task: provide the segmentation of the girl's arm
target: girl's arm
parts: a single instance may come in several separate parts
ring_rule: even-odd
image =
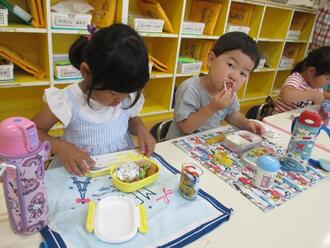
[[[291,103],[294,103],[308,100],[312,100],[314,104],[320,104],[324,99],[324,98],[323,94],[317,92],[312,90],[299,90],[292,86],[287,86],[283,88],[282,88],[280,93],[280,97],[283,101]]]
[[[155,146],[156,142],[155,140],[146,128],[141,118],[137,116],[136,117],[130,118],[129,121],[129,129],[130,133],[137,136],[140,150],[141,153],[147,156],[150,156],[154,151]]]
[[[58,146],[60,145],[61,141],[57,138],[51,137],[53,136],[48,135],[48,132],[52,126],[54,126],[59,120],[51,111],[48,105],[46,104],[42,111],[38,113],[35,117],[32,118],[32,120],[36,125],[38,130],[38,134],[41,141],[43,141],[48,140],[51,145],[51,149],[52,153],[56,154],[57,149],[58,151]]]
[[[330,100],[330,90],[325,90],[323,94],[325,98],[325,99]]]
[[[243,129],[248,130],[254,133],[256,133],[263,136],[264,130],[263,126],[256,122],[257,121],[252,121],[248,119],[240,112],[235,112],[231,114],[226,118],[226,120],[227,122],[239,128],[239,129]]]
[[[95,163],[90,157],[88,153],[81,149],[70,143],[48,135],[48,132],[53,125],[59,121],[59,120],[52,112],[47,104],[42,111],[37,114],[32,120],[36,124],[40,140],[43,141],[48,140],[51,145],[51,151],[58,156],[60,160],[67,169],[69,173],[74,174],[81,176],[88,172],[90,167]]]

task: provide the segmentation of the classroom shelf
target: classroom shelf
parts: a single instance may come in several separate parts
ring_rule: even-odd
[[[253,99],[257,97],[266,97],[270,93],[275,74],[275,72],[260,72],[258,73],[254,73],[251,75],[247,84],[245,93],[244,98],[251,99]]]
[[[295,51],[293,56],[295,64],[305,56],[310,44],[310,40],[316,17],[316,10],[300,7],[296,7],[260,0],[198,0],[207,2],[211,7],[200,8],[201,13],[199,21],[211,25],[210,12],[221,6],[213,27],[213,32],[200,35],[182,33],[183,22],[191,20],[196,13],[192,13],[192,6],[196,0],[179,0],[175,1],[159,0],[160,5],[166,14],[173,28],[173,32],[164,31],[160,33],[139,32],[148,47],[149,54],[168,67],[168,71],[159,71],[154,67],[150,75],[150,80],[144,89],[145,105],[142,110],[141,116],[148,118],[171,115],[173,111],[173,99],[176,87],[189,77],[198,76],[200,72],[188,73],[178,73],[177,68],[177,63],[179,56],[195,57],[203,62],[201,72],[207,72],[207,55],[216,40],[223,34],[229,31],[248,27],[248,33],[258,44],[259,49],[266,55],[267,62],[266,67],[255,70],[247,83],[243,84],[237,93],[240,102],[247,106],[251,103],[261,101],[268,95],[276,96],[285,78],[290,72],[294,65],[284,69],[279,67],[281,59],[290,49]],[[0,100],[0,119],[15,114],[30,117],[41,107],[43,89],[52,86],[62,88],[70,84],[79,82],[81,80],[59,80],[54,77],[53,60],[53,55],[60,54],[67,54],[72,43],[82,35],[88,35],[87,30],[64,29],[55,29],[51,27],[50,18],[50,7],[61,0],[42,0],[46,25],[44,28],[35,28],[11,18],[7,27],[0,27],[0,43],[16,51],[27,59],[35,63],[45,71],[45,79],[37,79],[15,66],[15,80],[10,82],[0,82],[0,95],[6,97]],[[129,16],[141,16],[142,12],[138,4],[140,0],[117,0],[116,12],[114,18],[116,22],[128,23]],[[25,0],[15,0],[18,4],[25,5]],[[194,46],[195,51],[189,53],[188,46]],[[17,89],[18,95],[13,94]]]
[[[257,46],[258,44],[258,48],[262,54],[266,57],[266,66],[269,68],[276,68],[278,67],[279,59],[280,59],[283,48],[283,43],[281,42],[274,42],[262,41],[258,41]]]
[[[277,39],[285,39],[286,37],[289,26],[292,16],[293,10],[276,7],[270,6],[266,6],[266,11],[265,9],[264,17],[260,33],[260,38]]]

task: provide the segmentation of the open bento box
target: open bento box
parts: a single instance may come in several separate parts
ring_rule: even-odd
[[[105,175],[111,175],[112,180],[112,184],[122,192],[132,192],[144,187],[152,183],[158,179],[159,175],[160,169],[159,165],[152,160],[147,157],[142,155],[135,151],[131,151],[129,152],[125,151],[108,155],[99,156],[92,158],[96,161],[96,165],[93,167],[91,169],[87,176],[95,177]]]
[[[112,181],[113,185],[121,191],[126,192],[132,192],[144,187],[154,182],[159,176],[159,167],[154,161],[145,157],[143,158],[138,158],[129,162],[123,163],[112,167],[111,171]],[[136,177],[131,177],[131,179],[127,179],[125,176],[125,171],[129,171],[132,166],[139,167],[139,172],[136,173]]]
[[[133,238],[138,231],[142,233],[147,233],[148,229],[146,211],[143,205],[136,206],[135,202],[128,197],[118,196],[109,196],[96,203],[92,201],[89,205],[86,223],[86,228],[88,232],[93,232],[97,238],[105,242],[115,243],[119,243],[127,241]]]

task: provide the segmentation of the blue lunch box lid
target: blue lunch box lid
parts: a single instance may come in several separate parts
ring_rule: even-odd
[[[278,159],[272,156],[266,155],[262,155],[256,162],[258,167],[266,171],[273,172],[277,172],[280,168],[280,163]]]

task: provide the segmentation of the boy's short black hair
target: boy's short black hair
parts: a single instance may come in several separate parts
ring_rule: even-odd
[[[234,50],[240,50],[250,58],[255,64],[254,69],[258,66],[260,59],[260,55],[257,46],[256,42],[249,36],[246,34],[242,32],[230,32],[221,36],[216,42],[212,50],[216,57],[226,52]]]

